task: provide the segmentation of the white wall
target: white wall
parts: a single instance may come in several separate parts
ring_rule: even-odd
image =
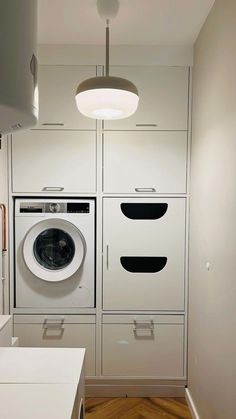
[[[193,83],[194,87],[193,100],[193,131],[191,185],[191,203],[190,294],[189,349],[189,390],[201,419],[234,419],[236,415],[235,387],[236,383],[236,4],[235,0],[217,0],[200,34],[195,46]],[[205,266],[209,261],[210,269]]]
[[[0,203],[6,204],[6,208],[8,208],[8,188],[7,179],[8,175],[7,168],[7,140],[4,136],[1,141],[0,156]],[[8,314],[9,310],[8,297],[9,284],[8,279],[3,285],[2,281],[2,212],[0,211],[0,241],[0,314],[2,314],[4,306],[5,306],[4,314]],[[8,268],[7,270],[8,260],[5,256],[6,273],[6,277],[8,278]],[[3,294],[5,295],[4,300],[4,305],[3,302]],[[3,286],[4,284],[4,293],[3,290]]]
[[[192,66],[193,60],[193,47],[169,46],[139,46],[117,45],[110,48],[110,61],[111,65],[146,65],[181,66]],[[95,45],[38,45],[38,51],[39,63],[47,65],[53,64],[58,65],[104,65],[105,61],[105,46]]]

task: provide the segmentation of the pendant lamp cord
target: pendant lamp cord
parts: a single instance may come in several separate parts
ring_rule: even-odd
[[[106,27],[106,60],[105,75],[108,76],[109,76],[109,19],[107,19],[106,22],[107,26]]]

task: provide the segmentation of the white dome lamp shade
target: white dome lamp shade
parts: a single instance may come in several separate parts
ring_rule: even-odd
[[[100,76],[88,79],[80,83],[76,92],[76,104],[81,114],[94,119],[109,120],[121,119],[126,118],[134,114],[137,109],[139,100],[138,91],[135,85],[130,81],[119,77],[109,76],[109,19],[106,19],[107,23],[106,32],[106,72],[105,76]],[[99,6],[100,6],[105,4],[111,6],[112,2],[115,7],[111,10],[107,10],[107,15],[114,17],[114,10],[116,7],[116,13],[118,10],[118,0],[109,0],[110,4],[105,0],[98,0],[98,9],[100,15],[104,16],[105,14],[102,7],[100,11]]]
[[[77,89],[76,98],[77,106],[79,110],[83,115],[96,119],[110,120],[113,119],[122,119],[131,116],[137,109],[139,98],[137,89],[133,83],[125,79],[117,77],[107,76],[101,77],[97,77],[91,78],[82,82]]]

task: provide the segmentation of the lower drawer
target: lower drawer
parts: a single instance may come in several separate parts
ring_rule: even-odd
[[[19,337],[20,346],[37,347],[82,347],[86,348],[85,368],[85,376],[95,376],[95,316],[89,315],[82,315],[78,316],[74,315],[61,316],[51,315],[46,316],[36,315],[16,315],[14,318],[14,335]]]
[[[151,377],[162,378],[183,378],[184,374],[184,331],[183,316],[179,315],[173,316],[168,315],[148,316],[123,316],[108,315],[103,317],[103,333],[102,340],[103,344],[102,351],[102,375],[107,376]]]

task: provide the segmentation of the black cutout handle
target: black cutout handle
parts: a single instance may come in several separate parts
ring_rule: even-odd
[[[154,220],[158,219],[164,216],[167,211],[168,207],[168,203],[122,203],[121,206],[121,210],[124,215],[128,218],[135,220],[145,219]]]
[[[167,261],[167,257],[137,257],[133,256],[129,257],[124,257],[124,256],[120,258],[120,260],[121,264],[124,269],[129,272],[134,273],[156,273],[162,270],[166,265]]]

